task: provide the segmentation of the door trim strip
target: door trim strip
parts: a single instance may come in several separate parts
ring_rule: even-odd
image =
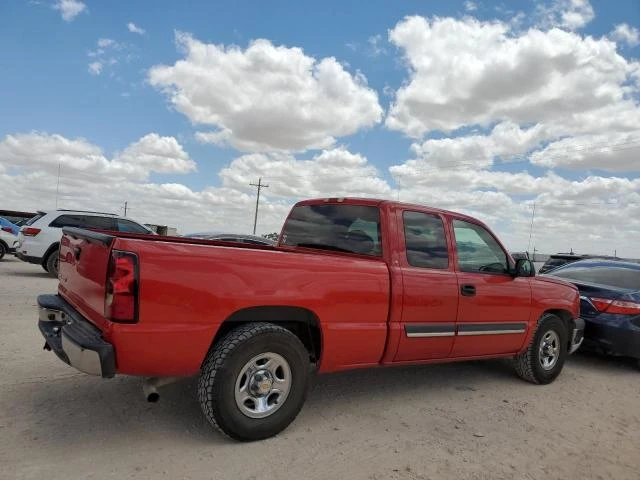
[[[457,334],[461,336],[491,335],[510,334],[518,334],[525,333],[527,329],[527,322],[493,322],[491,323],[467,323],[459,324]]]
[[[455,323],[425,323],[423,324],[404,324],[405,334],[408,338],[444,337],[455,336]]]
[[[457,332],[455,323],[423,323],[405,324],[404,327],[406,337],[411,338],[424,338],[439,337],[466,336],[495,335],[510,334],[519,334],[526,333],[527,329],[527,322],[492,322],[490,323],[465,323],[457,325]]]

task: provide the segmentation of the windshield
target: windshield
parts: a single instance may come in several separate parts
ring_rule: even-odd
[[[282,244],[287,245],[314,248],[375,256],[381,256],[382,252],[381,242],[379,210],[373,206],[325,204],[321,205],[306,205],[294,207],[290,216],[283,229]]]

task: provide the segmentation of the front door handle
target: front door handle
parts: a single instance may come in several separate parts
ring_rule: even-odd
[[[461,295],[466,296],[475,296],[476,292],[476,289],[474,285],[462,285],[460,291],[461,291]]]

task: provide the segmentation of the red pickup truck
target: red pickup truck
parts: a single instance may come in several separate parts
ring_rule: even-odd
[[[58,295],[39,295],[39,327],[46,340],[45,347],[76,369],[106,378],[119,374],[153,377],[144,384],[150,400],[158,399],[157,385],[176,377],[198,375],[198,398],[207,421],[235,440],[255,440],[270,437],[286,428],[302,408],[311,374],[366,367],[414,364],[500,357],[512,357],[517,374],[536,384],[546,384],[558,377],[567,356],[581,344],[584,322],[579,317],[579,295],[575,286],[547,277],[536,277],[532,263],[525,259],[515,262],[492,232],[480,221],[458,213],[384,200],[331,198],[302,201],[293,207],[283,227],[277,246],[258,246],[173,237],[147,236],[66,228],[60,246]]]

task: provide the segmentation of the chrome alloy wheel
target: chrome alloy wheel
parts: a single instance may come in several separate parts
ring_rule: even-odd
[[[541,365],[544,370],[549,370],[553,369],[557,362],[560,354],[560,340],[558,335],[555,331],[551,330],[544,334],[541,340],[539,348],[539,360]]]
[[[248,361],[240,371],[235,384],[235,397],[236,405],[243,414],[251,418],[264,418],[270,416],[280,408],[286,400],[291,388],[292,376],[289,364],[281,355],[271,352],[267,352],[255,356]]]

